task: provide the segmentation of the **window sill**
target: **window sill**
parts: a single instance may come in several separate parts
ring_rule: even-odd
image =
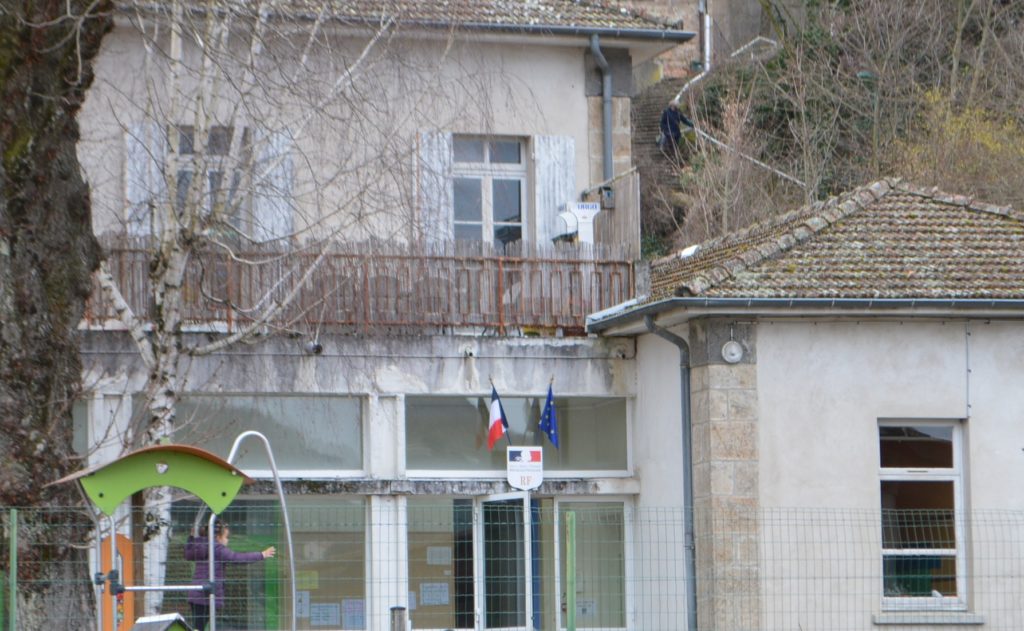
[[[872,615],[872,620],[875,625],[981,625],[985,623],[984,615],[973,613],[952,611],[942,612],[909,612],[890,612]]]

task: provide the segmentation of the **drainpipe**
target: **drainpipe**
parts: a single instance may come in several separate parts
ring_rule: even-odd
[[[694,512],[693,470],[692,455],[692,429],[690,379],[691,375],[690,362],[690,349],[685,339],[655,324],[652,316],[644,316],[644,323],[647,331],[676,345],[680,352],[680,381],[682,437],[682,466],[684,474],[684,548],[684,561],[689,580],[685,581],[685,594],[687,605],[687,631],[697,631],[697,611]]]
[[[592,34],[590,40],[590,50],[602,74],[602,101],[603,119],[602,123],[603,151],[603,177],[605,181],[610,181],[613,177],[612,140],[612,79],[610,67],[600,48],[600,39],[598,34]]]
[[[705,78],[710,72],[712,68],[712,34],[710,8],[708,5],[709,0],[704,0],[699,6],[702,21],[700,42],[702,57],[701,72],[696,76],[689,80],[680,90],[675,97],[675,102],[681,102],[683,95],[694,85]]]

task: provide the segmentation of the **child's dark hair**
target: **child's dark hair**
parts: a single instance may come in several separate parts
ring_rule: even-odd
[[[226,522],[216,521],[214,525],[214,536],[217,537],[221,536],[224,532],[229,530],[229,526]],[[200,528],[199,534],[203,537],[207,537],[208,533],[208,525],[204,523]]]

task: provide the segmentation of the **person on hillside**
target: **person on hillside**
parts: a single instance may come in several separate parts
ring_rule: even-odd
[[[673,99],[662,112],[659,124],[660,132],[658,145],[666,153],[673,152],[678,147],[684,131],[690,131],[693,127],[693,123],[680,110],[678,101]]]
[[[236,552],[228,547],[230,530],[227,524],[217,520],[214,529],[214,592],[217,611],[222,611],[224,606],[224,588],[225,570],[228,563],[248,564],[274,557],[277,549],[272,546],[261,551],[251,552]],[[203,526],[198,537],[189,536],[185,546],[184,556],[187,560],[196,562],[193,577],[193,585],[204,585],[209,579],[208,546],[207,526]],[[187,599],[191,610],[191,626],[197,631],[204,631],[210,617],[209,597],[200,590],[188,591]]]

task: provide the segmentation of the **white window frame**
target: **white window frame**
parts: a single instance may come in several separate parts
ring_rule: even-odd
[[[878,427],[942,426],[952,428],[952,442],[953,464],[952,468],[924,468],[890,467],[879,467],[879,493],[882,482],[897,481],[922,482],[953,482],[955,549],[921,549],[881,548],[882,568],[880,589],[883,611],[963,611],[967,609],[966,543],[962,515],[965,507],[963,489],[963,425],[960,419],[888,419],[879,421]],[[886,556],[951,556],[956,560],[956,596],[919,597],[896,597],[884,596],[884,561]],[[882,438],[876,433],[878,442],[880,448]],[[880,529],[880,544],[883,535]],[[880,519],[880,528],[884,527]]]
[[[529,241],[529,225],[530,210],[528,205],[529,167],[527,157],[528,142],[526,138],[456,134],[452,138],[452,198],[454,207],[454,183],[456,179],[471,178],[481,180],[481,222],[480,241],[498,245],[495,241],[495,225],[520,226],[520,241],[524,243]],[[520,223],[496,222],[494,218],[493,183],[494,179],[505,180],[518,180],[520,184]],[[490,161],[490,143],[495,141],[506,142],[518,142],[520,150],[520,163],[495,163]],[[478,141],[483,143],[484,155],[484,162],[458,162],[454,155],[454,146],[459,140]],[[453,236],[456,225],[472,225],[476,222],[461,222],[453,216]]]

